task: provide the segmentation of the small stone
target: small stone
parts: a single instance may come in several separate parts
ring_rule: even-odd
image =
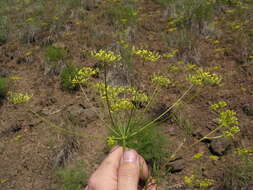
[[[7,69],[0,67],[0,77],[7,77],[9,75],[9,71]]]
[[[212,140],[212,141],[209,148],[210,148],[211,153],[218,156],[222,156],[226,154],[229,149],[232,145],[232,143],[230,139],[226,138],[218,138],[220,139],[216,139]]]
[[[182,171],[185,167],[185,162],[182,158],[178,158],[170,162],[168,166],[171,173],[177,173]]]
[[[247,104],[243,106],[242,109],[245,114],[249,116],[253,116],[253,104]]]
[[[97,108],[86,108],[80,105],[71,105],[67,110],[69,119],[70,119],[73,124],[81,126],[85,126],[89,123],[95,121],[98,117],[97,112],[98,112]]]

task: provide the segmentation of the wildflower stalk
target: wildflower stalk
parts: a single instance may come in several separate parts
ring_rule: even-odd
[[[209,133],[205,136],[200,139],[196,142],[191,145],[188,150],[196,145],[202,141],[206,139],[215,138],[213,137],[208,137],[213,134],[221,128],[223,127],[221,126],[220,126],[218,127]],[[221,136],[216,136],[219,137],[223,137]]]
[[[85,93],[81,84],[80,83],[80,88],[83,94],[87,101],[88,102],[89,102],[88,98]],[[118,135],[120,134],[116,132],[118,131],[116,131],[112,128],[110,126],[106,125],[106,127],[108,127],[114,134]],[[95,112],[100,119],[103,123],[107,123],[100,117],[99,113],[96,112],[96,110]]]
[[[111,108],[108,96],[108,91],[107,76],[107,68],[104,63],[104,78],[105,90],[106,102],[107,106],[110,119],[113,127],[115,127],[115,125],[111,112]]]
[[[143,113],[146,113],[147,109],[148,110],[152,103],[158,92],[158,86],[157,84],[154,90],[150,100],[148,104],[145,108]]]
[[[134,107],[132,107],[131,110],[130,114],[126,128],[125,134],[128,134],[130,128],[130,124],[133,116],[134,111]]]
[[[191,150],[191,149],[202,141],[206,139],[215,139],[220,138],[223,136],[209,137],[209,136],[213,134],[222,127],[220,127],[222,126],[218,127],[209,133],[205,136],[200,139],[196,142],[192,144],[192,145],[187,148],[187,150],[180,156],[183,156]],[[180,148],[181,150],[182,145],[182,143],[177,150],[178,151],[175,151],[173,155],[169,158],[168,162],[169,162],[175,158],[176,157],[176,153],[177,153]]]
[[[46,119],[41,116],[32,110],[28,108],[28,111],[35,115],[38,118],[45,123],[54,128],[58,130],[69,134],[78,136],[83,137],[92,138],[101,139],[102,137],[91,135],[83,134],[79,134],[81,133],[71,131],[58,126]]]
[[[134,136],[138,134],[153,124],[160,119],[165,115],[174,107],[185,97],[192,88],[195,85],[191,85],[178,100],[170,107],[162,114],[155,119],[150,122],[149,123],[145,125],[141,128],[135,132],[133,133],[129,136],[128,136],[129,138]]]

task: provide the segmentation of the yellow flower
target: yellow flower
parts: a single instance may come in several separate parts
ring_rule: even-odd
[[[171,83],[170,79],[166,77],[158,75],[154,75],[151,79],[152,83],[153,83],[162,87],[168,87]]]
[[[104,62],[105,63],[109,63],[119,61],[121,60],[121,56],[119,55],[115,55],[115,53],[111,51],[107,51],[100,49],[102,50],[97,51],[99,52],[93,51],[92,50],[91,55],[98,61]]]
[[[13,75],[14,76],[10,76],[10,79],[16,81],[17,80],[21,80],[21,77]]]
[[[83,67],[83,68],[79,70],[72,80],[73,81],[71,81],[73,85],[81,84],[85,84],[91,76],[97,74],[98,72],[98,70],[95,70],[89,67]]]
[[[141,49],[137,50],[133,49],[133,53],[138,56],[145,60],[154,62],[160,59],[161,55],[160,57],[159,53],[150,51],[149,50]]]
[[[111,147],[117,144],[117,141],[116,141],[114,136],[109,136],[107,139],[107,144],[110,148]]]
[[[11,103],[15,104],[19,104],[24,103],[30,100],[31,99],[33,95],[30,95],[26,93],[25,94],[21,93],[16,93],[8,92],[8,99]]]
[[[190,185],[193,184],[195,177],[196,176],[193,175],[189,176],[190,177],[186,176],[184,178],[184,182],[186,185]]]
[[[192,159],[195,160],[201,158],[203,156],[204,152],[200,152],[200,153],[195,154]]]

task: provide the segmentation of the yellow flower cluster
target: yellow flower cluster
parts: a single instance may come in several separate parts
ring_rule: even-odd
[[[154,75],[151,79],[152,83],[153,83],[162,87],[168,87],[171,83],[170,79],[166,77],[158,75]]]
[[[112,86],[108,85],[106,90],[105,85],[104,83],[97,83],[95,87],[98,91],[100,94],[101,98],[105,100],[107,95],[108,99],[110,101],[111,105],[110,104],[111,111],[115,111],[128,110],[135,108],[135,105],[132,103],[135,101],[142,102],[146,102],[148,101],[148,97],[145,93],[141,92],[139,92],[135,89],[130,87],[114,86]],[[106,91],[107,91],[107,93],[106,95]]]
[[[190,185],[193,184],[195,177],[196,176],[192,175],[190,176],[185,176],[184,178],[184,182],[186,185]]]
[[[194,160],[199,159],[203,156],[204,152],[200,152],[200,153],[195,154],[192,159]]]
[[[190,177],[186,176],[184,177],[184,181],[185,185],[192,186],[197,186],[201,188],[205,188],[209,187],[214,184],[214,180],[205,178],[203,179],[199,179],[195,176],[193,175],[189,176]]]
[[[225,137],[229,137],[233,138],[235,134],[236,134],[240,132],[240,128],[237,126],[239,122],[238,123],[238,119],[235,115],[237,114],[232,110],[227,110],[220,113],[219,122],[219,126],[221,127],[228,128],[224,131],[223,132],[223,136]]]
[[[116,141],[114,136],[109,136],[107,139],[107,144],[110,148],[111,147],[117,144],[117,141]]]
[[[237,125],[238,123],[238,118],[235,116],[236,114],[237,113],[232,110],[227,110],[220,113],[219,121],[219,125],[223,127],[228,127],[232,125]]]
[[[21,93],[15,93],[9,92],[8,95],[8,99],[11,103],[15,104],[19,104],[24,103],[28,101],[32,98],[33,95],[30,95],[26,93],[25,94]]]
[[[130,110],[134,108],[135,107],[131,100],[127,99],[120,99],[116,101],[116,102],[111,105],[111,111],[115,112],[125,110]]]
[[[210,158],[210,159],[214,161],[216,161],[220,158],[218,156],[212,155],[208,157]]]
[[[121,60],[121,56],[120,55],[116,55],[114,52],[110,51],[106,51],[101,49],[102,50],[97,51],[99,52],[93,51],[92,50],[91,55],[98,61],[100,61],[104,63],[110,63],[114,62],[119,61]]]
[[[160,57],[159,53],[150,51],[149,50],[141,49],[135,50],[135,49],[134,47],[133,52],[134,54],[138,56],[147,61],[155,62],[155,61],[159,60],[161,56]]]
[[[190,75],[189,74],[188,79],[192,84],[197,85],[219,85],[221,82],[222,78],[218,75],[214,73],[213,74],[209,72],[204,72],[201,68],[197,70],[196,74],[192,75]]]
[[[164,53],[163,56],[163,57],[168,59],[172,58],[177,54],[178,50],[176,49],[174,50],[172,50],[172,51],[168,53]]]
[[[71,83],[74,85],[81,84],[85,84],[91,76],[96,74],[98,73],[98,69],[95,70],[89,67],[83,67],[83,68],[79,70],[72,80]]]
[[[213,103],[210,107],[210,109],[215,111],[219,109],[223,108],[227,106],[227,103],[224,101],[219,101],[218,103],[214,104]]]
[[[236,154],[240,156],[249,155],[249,154],[253,154],[253,149],[241,148],[237,148],[235,151]]]

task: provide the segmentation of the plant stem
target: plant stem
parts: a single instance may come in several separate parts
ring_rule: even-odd
[[[120,136],[120,134],[112,128],[110,126],[106,125],[106,127],[107,127],[116,135]],[[81,90],[88,103],[91,105],[89,102],[88,96],[87,98],[85,91],[84,93],[84,91],[82,87],[82,85],[80,85]],[[103,117],[99,117],[101,116],[95,111],[94,111],[100,119],[102,122],[107,123],[101,118]]]
[[[46,119],[41,116],[35,112],[30,109],[27,110],[32,113],[38,118],[45,123],[54,128],[61,131],[69,134],[78,136],[83,137],[94,138],[101,139],[102,137],[91,135],[83,134],[79,134],[81,133],[71,131],[58,126]]]
[[[186,152],[185,152],[180,156],[182,156],[189,152],[191,149],[192,148],[198,144],[202,141],[206,139],[209,139],[208,135],[209,136],[211,135],[221,128],[223,127],[218,126],[220,127],[218,127],[212,131],[202,138],[198,140],[198,141],[194,143],[190,146],[187,148]],[[176,155],[176,151],[170,158],[168,161],[168,162],[171,161]],[[210,137],[211,139],[215,139],[216,137]],[[223,136],[217,136],[218,139],[219,138]],[[181,145],[180,148],[182,147]]]
[[[156,95],[158,91],[158,87],[157,84],[154,90],[150,100],[148,104],[145,108],[143,113],[147,113],[146,112],[150,106],[154,99],[154,98]]]
[[[193,85],[191,85],[178,100],[170,107],[168,109],[155,119],[150,122],[142,127],[138,130],[130,135],[129,137],[132,137],[136,135],[144,130],[148,127],[150,126],[161,118],[166,114],[174,107],[186,96],[188,92],[192,89]]]
[[[107,79],[107,68],[104,63],[104,80],[105,88],[105,92],[107,107],[108,111],[112,126],[115,127],[115,124],[111,113],[111,109],[109,100],[108,95],[108,90],[107,86],[108,88]]]

